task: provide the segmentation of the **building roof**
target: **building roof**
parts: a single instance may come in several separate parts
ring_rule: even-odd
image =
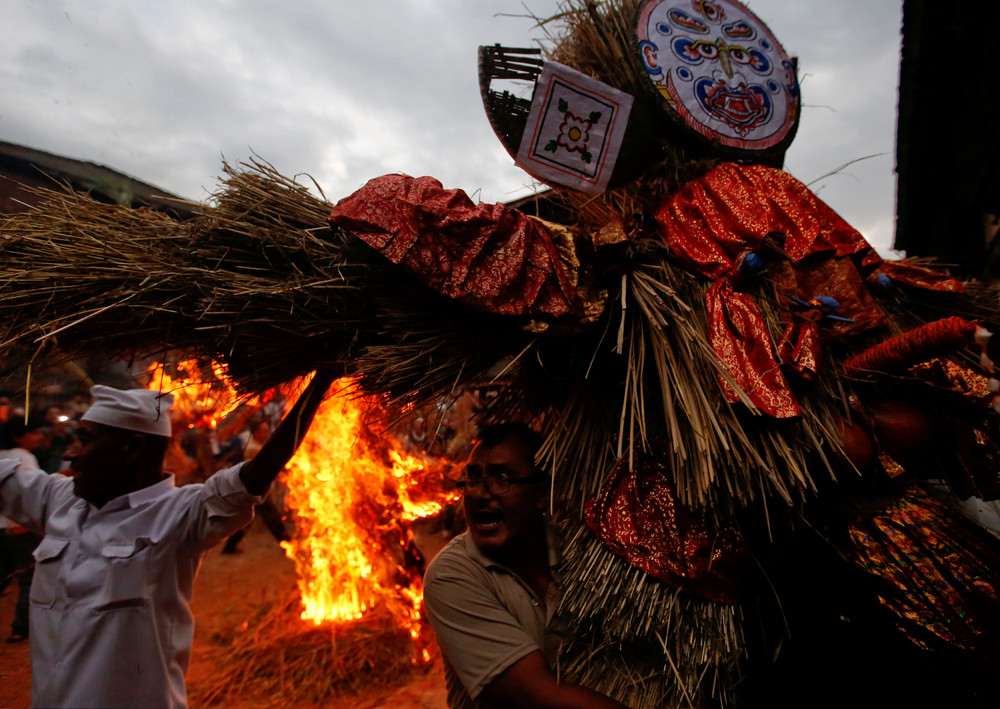
[[[23,186],[56,188],[68,186],[77,191],[87,193],[96,200],[106,203],[126,205],[134,207],[145,206],[172,214],[179,219],[192,216],[194,204],[164,190],[99,164],[68,158],[25,146],[0,141],[0,214],[20,211],[39,200]]]

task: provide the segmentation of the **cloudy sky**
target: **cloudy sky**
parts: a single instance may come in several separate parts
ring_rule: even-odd
[[[476,51],[480,44],[527,46],[544,35],[529,16],[549,17],[558,10],[555,0],[236,0],[3,0],[0,47],[0,139],[108,166],[187,198],[204,200],[214,188],[223,158],[236,163],[256,153],[285,174],[309,173],[332,202],[352,192],[370,178],[392,172],[431,176],[487,202],[508,200],[530,191],[531,181],[503,150],[488,124],[479,98]],[[889,256],[894,224],[894,140],[901,13],[899,0],[832,0],[823,4],[790,0],[754,0],[746,3],[766,22],[789,54],[798,57],[804,107],[798,134],[786,158],[786,169],[812,188],[884,253]],[[848,162],[863,159],[831,177],[819,179]]]

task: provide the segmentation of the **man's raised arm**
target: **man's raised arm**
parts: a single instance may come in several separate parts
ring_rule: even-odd
[[[272,436],[266,441],[256,457],[244,464],[240,471],[240,477],[248,492],[254,495],[265,495],[271,484],[292,456],[303,439],[326,392],[335,377],[330,371],[319,370],[308,387],[285,416]]]

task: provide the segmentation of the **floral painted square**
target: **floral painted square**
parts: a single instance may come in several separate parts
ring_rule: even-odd
[[[538,81],[516,163],[536,178],[587,192],[601,192],[605,190],[617,159],[632,103],[631,96],[556,62],[546,62]]]

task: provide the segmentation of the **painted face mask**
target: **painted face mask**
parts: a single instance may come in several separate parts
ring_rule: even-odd
[[[793,137],[799,114],[800,99],[794,64],[762,21],[735,0],[652,0],[641,7],[636,20],[637,54],[651,82],[662,98],[668,114],[711,141],[728,147],[751,151],[766,151],[786,147]]]

